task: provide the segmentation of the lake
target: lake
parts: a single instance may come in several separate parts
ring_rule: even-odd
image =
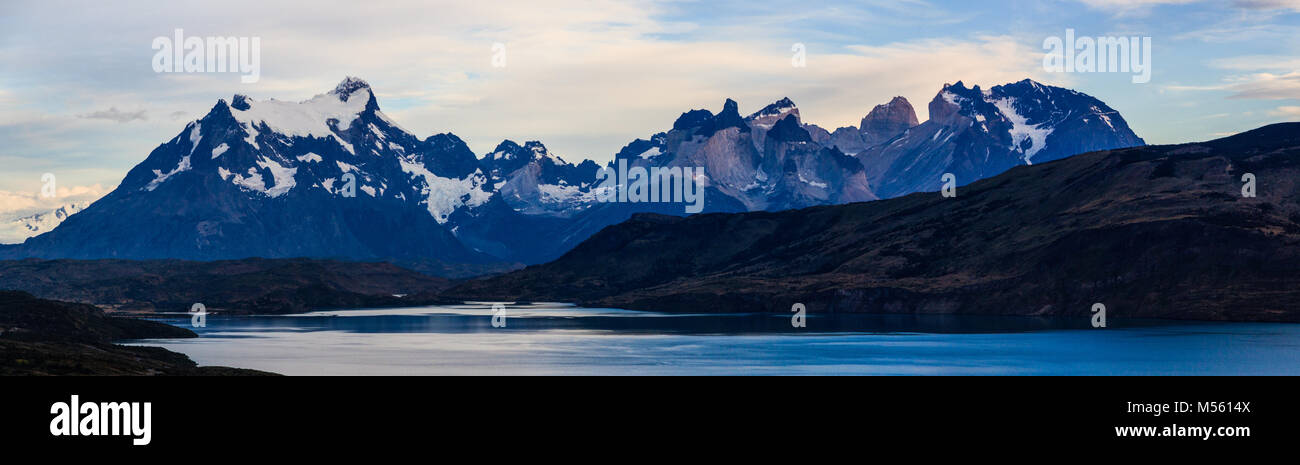
[[[200,338],[131,341],[132,345],[153,345],[186,354],[200,364],[257,369],[293,375],[859,375],[1300,375],[1300,324],[1109,320],[1107,329],[1091,329],[1086,316],[1067,319],[1018,317],[809,314],[805,328],[792,328],[790,314],[678,314],[578,307],[561,304],[509,305],[504,327],[493,327],[491,305],[470,303],[463,305],[333,311],[281,316],[207,316],[206,327],[191,328],[189,316],[150,318],[196,330]]]

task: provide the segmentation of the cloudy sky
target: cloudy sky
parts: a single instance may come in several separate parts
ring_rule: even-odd
[[[854,124],[874,106],[898,94],[910,99],[924,121],[927,105],[944,83],[960,81],[985,87],[1029,78],[1095,95],[1121,112],[1138,134],[1154,144],[1204,140],[1273,122],[1300,120],[1300,0],[1065,0],[989,2],[905,0],[835,2],[546,0],[453,2],[255,1],[85,2],[4,0],[0,30],[0,217],[43,208],[41,174],[56,173],[62,200],[103,195],[154,148],[203,115],[218,100],[239,92],[257,99],[303,100],[330,89],[346,75],[369,80],[384,111],[421,137],[440,132],[455,132],[481,156],[503,139],[540,140],[568,159],[608,160],[626,142],[667,129],[679,114],[691,108],[719,109],[725,97],[735,98],[745,114],[787,95],[797,103],[806,121],[830,128]],[[237,74],[154,73],[152,39],[170,35],[179,27],[188,35],[259,37],[261,42],[261,79],[253,84],[242,84]],[[1043,70],[1044,38],[1063,35],[1068,27],[1081,36],[1148,36],[1153,42],[1152,81],[1135,85],[1126,73],[1050,73]],[[798,42],[806,51],[806,67],[791,66],[792,46]],[[495,43],[505,44],[505,67],[491,65]]]

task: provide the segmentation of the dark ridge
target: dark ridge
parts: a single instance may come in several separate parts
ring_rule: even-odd
[[[189,338],[197,336],[189,330],[151,321],[109,316],[95,306],[39,299],[25,292],[0,290],[0,375],[265,375],[270,373],[221,367],[200,367],[184,355],[153,347],[137,347],[114,345],[115,341],[126,339],[155,338]]]
[[[43,298],[99,305],[116,310],[140,312],[186,312],[196,303],[202,303],[210,312],[279,314],[304,312],[325,308],[353,308],[427,304],[437,302],[426,297],[449,286],[448,279],[429,276],[386,263],[362,263],[307,259],[255,259],[202,262],[175,260],[28,260],[0,261],[0,289],[22,290]]]

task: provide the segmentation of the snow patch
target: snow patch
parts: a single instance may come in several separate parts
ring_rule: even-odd
[[[398,124],[381,111],[375,111],[374,113],[379,119],[383,121],[391,127],[397,129],[397,130],[409,135],[413,135],[414,134],[406,130],[405,128]]]
[[[452,213],[462,206],[475,207],[486,203],[493,194],[480,188],[487,180],[478,169],[463,179],[447,178],[435,175],[421,164],[401,158],[400,162],[402,170],[413,177],[421,178],[424,182],[420,193],[425,197],[422,201],[433,218],[440,224],[445,224]]]
[[[147,191],[154,191],[160,185],[165,182],[171,177],[177,174],[192,169],[190,155],[187,155],[182,158],[177,167],[166,173],[156,169],[152,171],[155,175],[155,179],[148,183],[143,189]]]
[[[548,184],[539,184],[537,187],[540,194],[541,202],[548,203],[568,204],[573,202],[586,203],[591,203],[596,201],[594,193],[590,191],[584,193],[579,186]]]
[[[1026,118],[1018,113],[1014,108],[1015,98],[1007,97],[991,101],[1012,125],[1010,132],[1013,145],[1024,153],[1024,161],[1028,164],[1032,164],[1032,157],[1046,146],[1046,137],[1055,129],[1045,124],[1035,125],[1028,124]],[[1024,140],[1028,140],[1032,143],[1028,150],[1021,148]]]
[[[532,156],[532,160],[540,160],[548,158],[562,165],[567,163],[560,157],[552,153],[546,148],[540,145],[531,146]]]
[[[824,189],[828,187],[828,184],[821,182],[812,181],[805,178],[802,173],[798,173],[798,179],[802,182],[808,184],[812,186]]]
[[[296,184],[295,176],[298,168],[286,167],[272,160],[263,157],[256,163],[260,166],[270,171],[275,182],[275,186],[263,192],[270,197],[278,197],[288,192],[294,188]]]
[[[1113,130],[1115,129],[1111,119],[1107,113],[1101,110],[1101,109],[1094,105],[1090,109],[1098,116]]]
[[[266,192],[265,183],[261,174],[254,168],[249,168],[247,172],[248,177],[238,174],[232,174],[231,182],[244,189],[262,192]]]
[[[190,155],[192,155],[197,147],[202,138],[201,131],[201,123],[196,121],[189,135],[189,139],[191,143]]]
[[[330,128],[328,121],[332,119],[337,121],[336,126],[340,131],[350,127],[363,111],[370,97],[370,89],[359,89],[346,101],[340,100],[338,95],[332,93],[322,94],[301,102],[285,102],[272,99],[264,101],[250,101],[247,110],[238,110],[231,112],[244,128],[248,135],[247,141],[256,148],[257,126],[264,125],[275,133],[290,136],[325,138],[332,138],[349,152],[355,154],[353,147],[338,136],[334,130]],[[357,96],[362,92],[366,92],[365,96]]]
[[[942,91],[941,95],[944,100],[953,105],[960,107],[960,102],[965,99],[953,93],[946,91]]]
[[[250,167],[247,171],[247,176],[240,174],[232,173],[224,168],[219,168],[219,173],[223,180],[229,179],[234,184],[246,190],[255,191],[273,198],[278,197],[292,190],[296,184],[295,176],[297,168],[284,167],[275,161],[262,157],[255,164],[271,172],[274,185],[268,189],[264,178],[257,168]]]

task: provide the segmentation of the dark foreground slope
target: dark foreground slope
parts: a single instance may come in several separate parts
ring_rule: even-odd
[[[756,311],[787,312],[798,301],[811,312],[945,313],[1040,315],[1088,315],[1093,303],[1105,303],[1110,316],[1217,320],[1300,321],[1300,123],[1273,125],[1213,142],[1100,151],[1017,169],[959,189],[956,199],[926,192],[889,200],[770,213],[714,214],[687,217],[641,216],[604,230],[554,262],[495,277],[467,282],[444,293],[450,298],[573,301],[583,304],[646,310],[732,312]],[[1242,198],[1242,176],[1249,172],[1257,178],[1258,198]]]
[[[304,312],[319,308],[347,308],[427,304],[431,300],[414,295],[429,295],[448,287],[449,280],[420,274],[386,263],[363,263],[305,259],[254,259],[208,262],[173,260],[132,261],[126,260],[28,260],[0,262],[0,289],[22,290],[43,298],[100,305],[113,310],[187,312],[196,303],[202,303],[209,312],[274,314]]]
[[[222,367],[199,367],[185,355],[154,347],[135,347],[115,345],[113,341],[142,338],[179,338],[196,337],[195,332],[160,323],[143,320],[108,316],[94,306],[38,299],[24,292],[0,291],[0,375],[228,375],[267,374],[262,372]]]

